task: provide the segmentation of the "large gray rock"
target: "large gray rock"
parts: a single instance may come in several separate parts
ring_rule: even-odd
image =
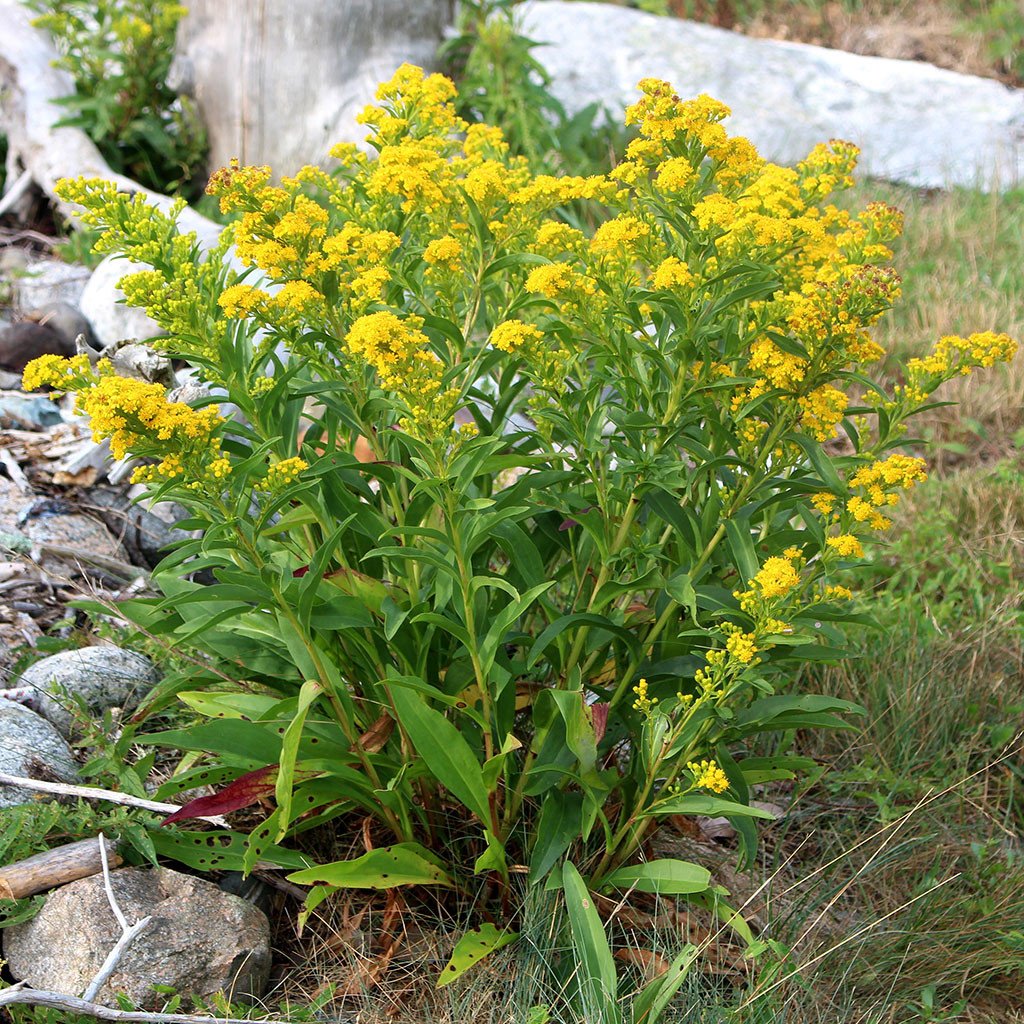
[[[148,268],[117,256],[108,256],[94,270],[81,296],[80,309],[91,324],[97,342],[101,348],[127,340],[145,341],[163,334],[163,330],[141,309],[125,305],[123,294],[116,283],[126,275]]]
[[[25,778],[38,778],[73,783],[77,781],[77,773],[71,750],[63,738],[49,722],[25,706],[5,699],[0,699],[0,772]],[[22,788],[0,785],[0,809],[40,800],[40,793]]]
[[[153,664],[144,656],[112,646],[93,646],[58,653],[36,662],[23,672],[16,685],[34,689],[33,706],[65,736],[72,734],[73,717],[67,709],[70,697],[81,697],[92,711],[99,712],[112,707],[133,708],[152,688],[160,677]]]
[[[96,1001],[115,1006],[115,992],[122,992],[143,1009],[159,1009],[166,997],[153,994],[153,984],[169,986],[184,996],[210,998],[219,993],[229,993],[233,999],[258,998],[266,986],[270,968],[269,925],[265,914],[243,899],[223,892],[211,882],[164,868],[124,868],[111,873],[111,884],[118,903],[130,924],[150,914],[154,920],[128,948],[109,981],[101,988]],[[101,875],[79,879],[52,892],[36,918],[3,931],[3,951],[12,975],[36,988],[78,995],[85,989],[122,933],[108,904]]]
[[[90,269],[78,264],[70,264],[55,260],[41,260],[28,264],[13,280],[17,307],[24,311],[47,307],[60,303],[66,303],[73,306],[77,305],[90,277]]]
[[[862,147],[861,171],[869,175],[926,187],[971,186],[1008,187],[1024,179],[1024,90],[915,62],[863,56],[797,43],[755,39],[713,27],[644,13],[605,3],[530,0],[520,8],[525,34],[546,45],[537,55],[553,76],[553,91],[571,113],[595,102],[605,105],[615,119],[637,98],[636,82],[647,76],[669,80],[683,98],[706,92],[732,107],[729,132],[748,137],[768,159],[787,164],[801,160],[816,143],[842,137]]]

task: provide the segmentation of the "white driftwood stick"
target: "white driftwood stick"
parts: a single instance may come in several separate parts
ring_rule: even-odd
[[[7,472],[13,484],[24,494],[32,494],[32,489],[24,473],[17,462],[7,449],[0,447],[0,460]]]
[[[40,1006],[63,1011],[69,1014],[79,1014],[118,1024],[253,1024],[252,1020],[171,1013],[153,1013],[138,1011],[124,1011],[104,1006],[78,998],[50,991],[26,988],[23,982],[0,991],[0,1007],[15,1004]],[[259,1024],[287,1024],[287,1022],[268,1020]]]
[[[123,933],[84,993],[82,999],[90,1003],[94,999],[115,969],[123,954],[136,937],[147,929],[153,918],[147,915],[125,931]]]
[[[11,183],[10,187],[0,200],[0,217],[5,214],[16,205],[21,198],[28,190],[32,183],[32,176],[30,171],[24,170],[15,181]]]
[[[108,860],[106,853],[103,833],[98,834],[99,852],[105,892],[111,909],[123,932],[127,932],[129,928],[127,920],[120,908],[112,889]],[[87,992],[84,998],[90,998]]]
[[[51,794],[80,797],[87,799],[105,800],[109,802],[170,814],[180,810],[180,805],[154,801],[111,790],[62,783],[48,782],[11,775],[0,771],[0,785],[8,785]],[[227,821],[221,816],[197,816],[197,820],[202,820],[223,827],[227,827]]]
[[[145,188],[130,178],[113,172],[89,137],[81,129],[55,126],[65,110],[53,102],[75,92],[74,83],[69,73],[51,65],[58,56],[45,32],[31,27],[32,14],[19,0],[0,0],[0,87],[5,97],[0,113],[0,128],[7,136],[9,154],[17,158],[31,178],[54,202],[62,217],[77,223],[77,207],[57,197],[55,191],[56,182],[65,177],[102,178],[114,182],[120,190],[141,193],[166,212],[173,200]],[[178,216],[179,226],[186,231],[195,230],[201,240],[209,244],[219,236],[221,227],[187,207]]]
[[[113,891],[105,846],[105,836],[100,832],[98,839],[104,888],[111,909],[122,930],[122,934],[87,987],[82,998],[89,1003],[94,1000],[102,987],[112,974],[127,948],[150,924],[152,917],[148,915],[138,921],[133,926],[129,926]]]

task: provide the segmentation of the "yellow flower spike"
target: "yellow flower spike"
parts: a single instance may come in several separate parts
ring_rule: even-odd
[[[729,782],[727,777],[715,760],[702,760],[698,762],[687,762],[687,768],[692,774],[694,787],[700,789],[707,789],[717,793],[722,793],[729,789]]]
[[[849,534],[844,534],[834,537],[828,538],[826,542],[829,548],[837,552],[841,557],[852,557],[859,558],[863,557],[863,549],[860,541],[856,536]]]
[[[265,479],[265,485],[268,490],[279,490],[295,482],[303,471],[309,468],[308,463],[299,457],[291,457],[279,461],[269,466]]]
[[[633,688],[636,699],[632,704],[633,709],[645,716],[649,716],[659,699],[648,697],[648,686],[646,678],[641,678]]]
[[[800,575],[789,559],[775,556],[767,559],[761,569],[751,582],[751,586],[756,584],[764,598],[770,599],[784,596],[791,592],[800,582]]]

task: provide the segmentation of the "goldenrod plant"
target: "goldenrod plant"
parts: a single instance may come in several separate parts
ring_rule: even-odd
[[[109,165],[155,191],[188,194],[196,190],[197,177],[206,157],[206,133],[192,99],[179,95],[167,84],[177,29],[188,9],[172,0],[23,0],[37,15],[32,24],[48,31],[59,54],[55,64],[72,75],[76,91],[60,101],[69,113],[58,123],[83,129],[95,142]]]
[[[626,118],[640,133],[610,174],[581,177],[534,174],[494,127],[461,122],[449,80],[403,65],[363,115],[376,158],[340,144],[333,173],[311,166],[275,185],[269,168],[230,166],[214,175],[208,190],[236,220],[207,254],[166,215],[100,181],[64,181],[58,189],[101,234],[100,248],[149,265],[121,285],[168,332],[161,344],[212,389],[202,408],[170,400],[159,386],[120,379],[107,364],[45,357],[26,369],[25,385],[69,391],[116,453],[145,459],[136,476],[154,497],[181,502],[198,537],[177,544],[152,575],[163,596],[120,604],[123,615],[193,658],[153,695],[143,715],[179,698],[196,713],[196,724],[149,735],[148,742],[191,753],[161,796],[204,782],[224,783],[223,808],[274,797],[274,812],[247,837],[226,832],[217,865],[251,867],[292,836],[348,814],[372,822],[365,854],[291,873],[310,889],[307,913],[334,890],[425,884],[465,892],[479,875],[500,895],[515,870],[562,892],[580,968],[573,983],[588,1020],[623,1020],[614,962],[591,893],[638,891],[695,901],[753,940],[705,865],[643,856],[653,827],[667,815],[722,815],[734,822],[747,861],[757,845],[752,787],[814,769],[809,758],[752,756],[748,738],[760,733],[845,727],[857,705],[795,688],[802,665],[843,657],[845,623],[860,622],[848,590],[867,535],[889,528],[889,512],[926,474],[906,425],[947,379],[1013,357],[1015,344],[998,332],[941,338],[932,356],[911,360],[892,391],[869,376],[882,351],[869,332],[900,294],[888,247],[902,227],[899,212],[881,203],[844,213],[828,197],[851,184],[857,149],[845,142],[817,146],[794,170],[769,163],[722,125],[728,108],[706,96],[683,101],[665,81],[645,80]],[[507,908],[457,946],[439,980],[447,982],[514,937],[516,910]],[[634,1020],[656,1020],[696,957],[688,946],[672,968],[633,1000]],[[581,201],[605,213],[591,237],[564,223],[559,211]],[[238,274],[222,258],[232,243],[246,269]]]

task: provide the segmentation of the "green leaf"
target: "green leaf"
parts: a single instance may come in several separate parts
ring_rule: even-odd
[[[287,876],[288,881],[305,885],[382,890],[410,884],[452,886],[452,881],[427,850],[415,843],[404,843],[372,850],[355,860],[335,862],[295,872]]]
[[[583,815],[583,794],[578,792],[566,792],[556,789],[549,792],[544,799],[535,833],[536,839],[530,863],[529,882],[535,884],[543,879],[570,847],[571,843],[581,835]]]
[[[707,869],[697,864],[675,859],[663,859],[620,868],[604,878],[601,884],[602,889],[609,887],[668,895],[687,894],[705,891],[710,885],[711,875]]]
[[[427,705],[417,693],[401,686],[390,687],[391,700],[400,725],[409,737],[430,773],[483,822],[488,823],[491,817],[487,791],[480,764],[460,732],[444,715]]]
[[[246,720],[258,719],[280,702],[279,698],[256,694],[234,693],[215,693],[203,691],[186,691],[178,694],[179,699],[198,713],[211,718],[234,718]]]
[[[558,618],[545,629],[533,644],[527,659],[527,668],[532,667],[555,638],[569,628],[581,625],[589,625],[597,629],[609,632],[621,639],[634,651],[637,645],[636,637],[631,631],[603,616],[590,613],[573,613]]]
[[[770,820],[774,820],[776,816],[764,810],[718,797],[696,793],[667,799],[650,808],[646,814],[658,816],[670,814],[695,814],[709,816],[725,816],[752,817]]]
[[[159,855],[206,872],[217,870],[243,871],[250,838],[239,833],[224,831],[190,831],[170,826],[166,828],[154,827],[148,830],[154,848]],[[288,868],[300,868],[308,865],[310,858],[295,851],[272,845],[262,851],[260,860],[267,865]]]
[[[579,980],[585,1015],[597,1011],[599,1024],[621,1024],[621,1013],[616,1002],[617,986],[617,973],[607,937],[588,888],[574,865],[567,863],[562,867],[562,881],[575,954],[579,967]]]
[[[674,959],[668,970],[645,985],[636,998],[633,1005],[632,1024],[656,1024],[685,979],[690,969],[698,957],[700,950],[695,944],[688,944]]]
[[[479,657],[484,671],[489,673],[494,661],[497,650],[511,627],[530,607],[538,597],[555,585],[555,580],[550,580],[532,587],[519,597],[514,599],[497,614],[479,646]]]
[[[451,983],[491,953],[512,943],[519,937],[519,933],[500,929],[489,922],[471,930],[461,937],[455,947],[448,963],[442,971],[435,987],[440,988]]]
[[[728,519],[725,523],[726,534],[731,552],[744,586],[757,575],[759,566],[750,531],[749,526],[744,520]]]
[[[283,738],[275,790],[277,808],[280,814],[275,841],[280,842],[286,835],[290,821],[294,779],[295,762],[298,755],[299,744],[309,708],[323,690],[316,680],[307,680],[300,689],[296,714],[287,727]]]

